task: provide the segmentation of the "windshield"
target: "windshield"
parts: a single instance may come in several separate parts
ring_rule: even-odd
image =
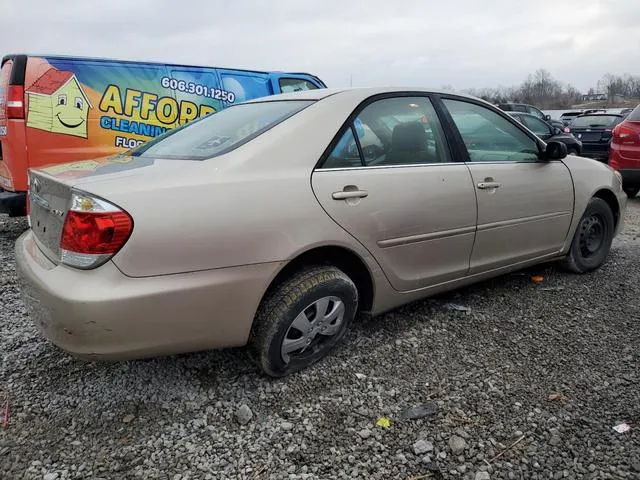
[[[172,130],[128,152],[128,155],[134,156],[175,159],[204,160],[227,152],[249,141],[290,117],[312,103],[314,101],[274,101],[270,102],[249,103],[233,106]]]
[[[572,122],[572,126],[580,128],[581,127],[611,127],[615,125],[620,119],[620,117],[612,115],[584,115],[586,116],[576,117]]]

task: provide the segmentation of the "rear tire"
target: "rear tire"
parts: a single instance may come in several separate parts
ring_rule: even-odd
[[[628,198],[634,198],[640,191],[640,186],[635,186],[637,187],[624,187],[623,189],[626,194],[627,194]]]
[[[316,266],[300,271],[279,285],[263,299],[257,313],[249,342],[252,358],[267,375],[274,377],[282,377],[306,368],[323,358],[342,340],[357,311],[358,303],[358,293],[355,284],[345,273],[334,267],[322,267]]]
[[[606,260],[612,243],[615,226],[614,216],[608,204],[600,198],[592,198],[589,202],[585,211],[578,224],[568,255],[562,262],[564,268],[574,273],[586,273],[598,269]]]

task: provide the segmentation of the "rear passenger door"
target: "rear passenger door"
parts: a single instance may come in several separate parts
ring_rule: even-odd
[[[453,160],[445,134],[429,96],[398,96],[374,100],[357,110],[355,119],[344,127],[330,147],[330,153],[312,174],[312,187],[319,202],[331,217],[369,250],[379,263],[391,284],[398,291],[414,290],[461,278],[467,273],[474,240],[476,219],[476,198],[469,171],[464,164]]]
[[[568,169],[562,161],[542,161],[538,159],[539,148],[537,140],[520,128],[515,121],[506,118],[484,105],[468,99],[443,97],[443,103],[452,119],[466,150],[466,161],[472,176],[477,198],[478,217],[476,237],[470,264],[470,274],[491,270],[559,252],[566,239],[573,213],[574,193],[572,180]]]

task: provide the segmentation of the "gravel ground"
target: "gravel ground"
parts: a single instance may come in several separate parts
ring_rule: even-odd
[[[249,479],[418,478],[487,480],[504,479],[640,478],[640,197],[630,202],[624,234],[616,240],[609,262],[597,273],[585,276],[567,275],[552,265],[502,277],[409,306],[356,326],[345,343],[332,357],[305,372],[283,380],[265,379],[246,359],[243,351],[220,351],[125,363],[97,363],[78,361],[42,340],[26,315],[16,285],[12,244],[26,224],[22,221],[0,217],[0,349],[0,400],[10,399],[10,423],[0,431],[0,477],[11,479],[119,478],[214,479],[236,478]],[[422,419],[407,419],[401,414],[407,407],[424,404]],[[628,433],[617,433],[612,427],[624,421],[632,426]],[[472,308],[469,313],[448,309],[449,301]],[[379,416],[391,419],[388,429],[375,425]],[[544,275],[543,284],[532,284],[530,274]]]

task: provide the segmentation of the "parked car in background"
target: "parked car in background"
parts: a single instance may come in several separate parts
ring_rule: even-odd
[[[560,121],[564,124],[562,125],[568,126],[574,118],[582,114],[584,112],[580,111],[569,111],[561,114],[560,119]]]
[[[473,97],[418,89],[360,88],[356,89],[319,89],[267,97],[232,106],[194,121],[71,178],[64,173],[75,170],[77,163],[30,170],[29,229],[16,241],[15,252],[22,293],[33,321],[51,342],[82,357],[124,359],[249,344],[254,359],[267,375],[282,376],[312,365],[343,340],[358,311],[376,315],[418,299],[538,263],[559,259],[572,273],[595,271],[605,262],[628,202],[618,173],[601,163],[567,155],[565,144],[553,141],[545,143],[508,114]]]
[[[551,141],[556,141],[564,143],[567,147],[568,154],[575,155],[581,155],[582,151],[582,143],[576,137],[571,134],[564,133],[560,128],[552,126],[551,124],[531,114],[515,112],[508,112],[510,116],[515,118],[528,128],[540,138],[546,142]]]
[[[587,109],[582,112],[583,115],[585,115],[597,113],[605,113],[608,111],[605,109]]]
[[[572,134],[582,142],[583,149],[582,154],[585,156],[606,162],[608,158],[613,129],[625,118],[618,114],[596,113],[595,114],[581,115],[574,118],[571,123],[570,127]]]
[[[621,173],[623,180],[623,188],[629,197],[635,197],[640,191],[640,104],[630,113],[626,116],[624,120],[613,129],[608,162],[610,166]]]
[[[520,103],[513,103],[509,102],[507,103],[502,103],[497,105],[501,110],[508,112],[514,112],[527,113],[536,116],[541,119],[547,121],[551,119],[550,115],[544,113],[538,108],[532,105]]]
[[[0,74],[0,212],[15,216],[24,216],[28,168],[79,160],[84,160],[79,169],[97,168],[96,158],[119,153],[145,142],[171,129],[239,102],[278,93],[327,87],[317,76],[303,73],[251,71],[225,68],[62,56],[7,55],[2,59]]]

